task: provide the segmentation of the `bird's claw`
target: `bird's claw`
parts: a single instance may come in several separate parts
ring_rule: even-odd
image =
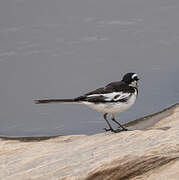
[[[105,131],[110,131],[116,133],[118,133],[124,130],[121,129],[116,129],[116,130],[109,128],[110,129],[104,128]]]
[[[110,129],[105,128],[103,129],[107,132],[108,131],[115,131],[113,129],[109,128]]]
[[[128,131],[128,129],[123,127],[122,127],[121,131]]]

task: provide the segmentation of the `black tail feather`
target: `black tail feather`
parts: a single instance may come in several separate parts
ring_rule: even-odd
[[[73,99],[44,99],[40,100],[35,100],[35,104],[42,104],[55,103],[70,103],[77,102]]]

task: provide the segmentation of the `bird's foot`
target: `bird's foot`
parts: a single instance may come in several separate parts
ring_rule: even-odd
[[[107,129],[108,128],[104,128],[105,131],[110,131],[116,133],[118,133],[124,130],[121,129],[117,129],[115,130],[111,128]]]
[[[122,127],[121,131],[129,131],[127,128],[123,127]]]
[[[120,129],[121,127],[121,131],[129,131],[129,129],[125,128],[125,127],[121,125],[117,127]]]
[[[110,128],[108,129],[106,128],[103,129],[107,132],[108,131],[112,131],[113,133],[114,129]]]

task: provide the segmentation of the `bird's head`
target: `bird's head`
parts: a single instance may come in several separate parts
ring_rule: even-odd
[[[128,73],[123,76],[122,81],[126,83],[130,86],[137,87],[137,83],[139,79],[137,74],[135,73]]]

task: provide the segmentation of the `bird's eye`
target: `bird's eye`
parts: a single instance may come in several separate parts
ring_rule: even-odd
[[[134,80],[138,81],[140,79],[137,77],[138,76],[134,77]]]

